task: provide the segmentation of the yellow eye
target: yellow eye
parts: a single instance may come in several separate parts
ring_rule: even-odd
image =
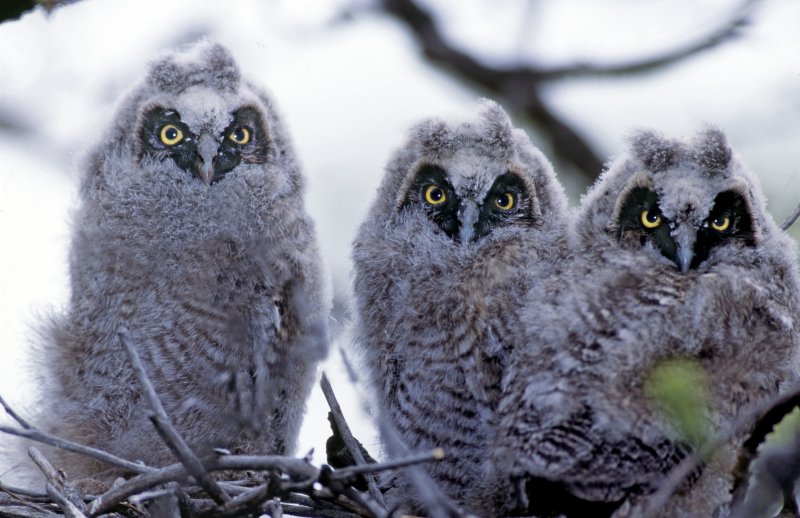
[[[711,226],[715,231],[722,232],[726,231],[730,226],[730,218],[726,216],[719,216],[711,221]]]
[[[428,204],[433,205],[439,205],[443,203],[448,199],[443,189],[436,185],[429,185],[426,189],[424,194],[425,200]]]
[[[167,124],[161,128],[160,133],[160,139],[162,143],[168,146],[172,146],[180,142],[184,137],[183,132],[176,126],[171,124]]]
[[[250,141],[251,137],[251,133],[249,129],[245,127],[240,126],[230,133],[229,136],[230,139],[237,144],[241,145],[245,145]]]
[[[661,215],[657,212],[653,212],[646,210],[641,213],[640,219],[643,226],[648,229],[653,229],[658,227],[661,223]]]
[[[514,208],[515,204],[515,198],[513,194],[509,192],[506,192],[496,197],[495,202],[495,206],[500,209],[508,211]]]

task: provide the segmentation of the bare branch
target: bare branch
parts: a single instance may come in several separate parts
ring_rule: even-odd
[[[800,216],[800,204],[798,204],[794,211],[782,222],[780,226],[781,230],[785,231],[789,229],[795,222]]]
[[[32,429],[31,425],[14,411],[6,402],[0,394],[0,404],[4,408],[5,412],[17,422],[24,429]]]
[[[154,469],[141,463],[135,463],[111,454],[102,450],[72,442],[44,432],[42,432],[35,428],[25,429],[18,429],[4,426],[0,426],[0,433],[4,433],[29,439],[33,441],[54,446],[61,449],[88,456],[109,464],[120,467],[134,473],[143,473],[151,471]]]
[[[416,37],[425,56],[434,63],[443,67],[461,78],[505,99],[513,109],[521,111],[551,139],[554,153],[577,168],[585,183],[591,183],[602,170],[603,161],[586,139],[551,109],[541,96],[543,83],[568,77],[581,76],[601,76],[638,73],[662,68],[730,40],[748,19],[754,6],[759,0],[744,0],[731,18],[696,41],[684,44],[658,55],[614,65],[593,65],[582,63],[562,67],[544,68],[532,65],[503,68],[491,67],[447,42],[441,33],[431,13],[412,0],[382,0],[381,5],[384,11],[394,16],[405,24]]]
[[[528,69],[497,69],[484,64],[447,43],[437,27],[431,14],[412,0],[382,0],[383,9],[405,23],[413,32],[422,46],[423,52],[428,59],[452,71],[464,79],[506,99],[511,108],[523,112],[551,139],[554,152],[562,159],[576,166],[586,183],[591,183],[602,169],[603,161],[586,140],[554,113],[546,104],[540,94],[542,80]]]
[[[56,489],[52,483],[48,482],[46,485],[47,494],[60,506],[65,516],[69,518],[86,518],[86,515],[82,512],[60,492]]]
[[[28,451],[30,457],[34,462],[44,475],[47,481],[46,486],[46,492],[62,509],[65,515],[71,518],[86,518],[82,511],[86,507],[75,490],[67,487],[65,477],[63,473],[56,470],[36,447],[30,447]]]
[[[145,397],[149,404],[153,413],[150,418],[162,438],[176,456],[187,468],[189,472],[217,503],[223,503],[229,501],[230,497],[211,477],[201,461],[192,451],[172,425],[160,401],[156,392],[149,379],[139,356],[129,339],[129,335],[126,329],[122,328],[118,331],[118,336],[122,345],[126,351],[132,368]]]
[[[10,495],[17,496],[22,496],[30,498],[39,499],[47,497],[46,493],[39,491],[35,491],[28,488],[17,487],[13,486],[0,482],[0,490]]]
[[[671,65],[733,39],[738,35],[741,28],[748,23],[756,5],[762,0],[744,0],[737,8],[733,10],[733,14],[718,26],[713,28],[706,34],[699,37],[694,41],[682,43],[676,47],[651,56],[620,63],[606,65],[581,63],[551,68],[529,68],[526,73],[533,74],[541,80],[556,80],[570,77],[603,76],[621,75],[648,72]]]
[[[357,466],[363,466],[367,464],[359,446],[355,440],[350,430],[328,379],[325,373],[323,373],[320,382],[321,387],[337,426],[348,450],[355,461]],[[364,472],[368,487],[369,492],[372,496],[381,506],[385,508],[386,504],[376,482],[375,478],[371,472]]]
[[[401,468],[424,463],[440,460],[444,458],[445,453],[442,448],[437,448],[429,452],[416,455],[411,455],[405,458],[379,463],[356,466],[351,466],[339,469],[332,475],[336,478],[349,478],[357,474],[372,473]]]
[[[449,518],[465,516],[450,500],[427,473],[418,466],[409,466],[403,472],[419,499],[423,503],[431,518]],[[397,458],[409,456],[408,448],[402,440],[394,427],[385,420],[380,420],[381,435],[384,439],[388,451],[391,456]]]

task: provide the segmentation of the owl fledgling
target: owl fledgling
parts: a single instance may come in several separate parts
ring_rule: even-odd
[[[53,319],[41,351],[42,378],[48,383],[40,419],[46,429],[60,436],[155,466],[176,461],[148,421],[148,409],[118,338],[118,329],[126,327],[165,408],[180,434],[200,456],[220,447],[243,453],[284,454],[293,450],[318,360],[325,354],[325,327],[329,302],[314,227],[304,208],[305,180],[297,164],[289,136],[270,97],[243,77],[228,50],[205,39],[184,52],[170,53],[152,63],[146,76],[122,102],[110,127],[85,162],[70,254],[71,298],[64,314]],[[111,481],[119,472],[85,458],[56,452],[55,462],[71,476]]]
[[[515,481],[528,512],[543,516],[624,515],[637,512],[637,502],[660,486],[665,476],[702,437],[688,437],[647,389],[659,367],[684,360],[700,369],[696,390],[708,383],[708,408],[699,410],[700,429],[713,430],[726,424],[744,408],[779,391],[795,379],[799,336],[798,276],[794,245],[769,216],[756,178],[741,164],[720,131],[709,127],[689,142],[664,138],[650,131],[637,132],[628,152],[613,163],[583,199],[573,226],[571,259],[550,282],[533,286],[522,314],[526,347],[517,348],[506,381],[507,390],[501,405],[495,464]],[[728,501],[736,443],[693,476],[662,513],[666,516],[709,516]]]
[[[539,275],[539,269],[559,259],[566,247],[567,201],[549,163],[521,130],[514,129],[508,117],[499,106],[487,100],[477,118],[458,124],[434,118],[419,123],[388,165],[374,203],[353,244],[357,309],[357,346],[363,355],[380,416],[392,424],[411,451],[423,451],[442,446],[445,459],[425,467],[447,496],[467,510],[487,517],[496,511],[494,478],[487,475],[486,455],[493,433],[493,414],[499,397],[500,379],[514,344],[508,339],[517,322],[515,308],[528,280]],[[414,492],[400,479],[399,499],[406,508],[419,509],[421,505]]]

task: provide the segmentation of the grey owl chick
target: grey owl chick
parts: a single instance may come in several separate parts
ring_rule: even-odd
[[[506,113],[497,105],[486,100],[478,118],[458,125],[434,118],[419,123],[389,163],[372,207],[357,235],[353,248],[357,310],[357,346],[363,355],[380,418],[392,424],[408,447],[418,452],[443,447],[445,460],[424,466],[446,495],[469,512],[487,516],[498,510],[494,498],[494,480],[487,475],[486,454],[493,435],[493,415],[499,396],[499,383],[514,344],[506,338],[517,324],[515,308],[527,279],[537,277],[537,267],[556,261],[566,248],[567,201],[549,163],[521,130],[514,129]],[[407,508],[421,510],[418,496],[400,479],[399,498]]]
[[[203,40],[184,52],[170,53],[152,63],[145,78],[123,99],[115,118],[85,162],[70,254],[71,296],[65,314],[52,319],[39,359],[46,388],[40,420],[54,434],[158,467],[175,461],[146,418],[149,411],[116,333],[125,326],[174,425],[198,455],[208,454],[216,446],[242,453],[284,454],[293,451],[318,360],[324,357],[328,294],[313,224],[304,208],[305,180],[295,158],[289,136],[267,94],[240,75],[237,65],[225,47]],[[120,472],[86,458],[55,452],[57,462],[70,476],[112,481]]]
[[[695,446],[647,393],[648,378],[663,361],[685,359],[696,363],[708,381],[710,406],[700,419],[710,431],[725,425],[745,407],[780,391],[796,378],[798,343],[798,277],[794,243],[773,223],[756,179],[735,156],[721,131],[709,127],[689,142],[664,138],[649,130],[636,133],[627,153],[611,164],[583,199],[570,236],[573,256],[550,282],[532,286],[522,313],[526,346],[517,349],[505,382],[507,390],[501,405],[495,464],[516,482],[525,510],[541,516],[625,515],[638,512],[637,501],[660,486],[665,476]],[[661,513],[665,516],[709,516],[728,501],[736,441],[690,480]]]

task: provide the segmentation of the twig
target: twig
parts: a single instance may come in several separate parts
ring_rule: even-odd
[[[795,222],[800,216],[800,203],[794,210],[781,224],[780,229],[784,231],[788,230]]]
[[[34,447],[29,447],[28,452],[29,456],[44,475],[46,479],[46,492],[62,509],[65,515],[76,518],[81,517],[85,518],[82,511],[85,507],[76,491],[67,489],[64,474],[56,470],[38,449]]]
[[[785,401],[795,398],[800,398],[800,385],[796,385],[784,393],[752,406],[750,410],[739,414],[726,429],[707,441],[691,455],[686,458],[673,469],[659,489],[648,498],[642,508],[644,517],[654,516],[665,505],[672,495],[690,474],[696,470],[701,464],[732,438],[744,431],[774,407],[782,405]]]
[[[153,413],[150,418],[162,438],[180,461],[184,464],[191,475],[208,493],[214,501],[221,504],[228,501],[232,498],[212,479],[201,461],[192,451],[172,425],[159,399],[157,394],[148,377],[137,352],[130,342],[128,331],[124,328],[120,328],[118,335],[120,341],[127,353],[132,368],[145,397],[149,404]]]
[[[379,504],[371,499],[370,495],[366,493],[362,493],[352,487],[348,487],[341,493],[346,497],[354,502],[369,512],[371,517],[376,518],[388,518],[390,515],[383,504]]]
[[[0,426],[0,433],[4,433],[29,439],[33,441],[54,446],[61,449],[84,455],[127,470],[133,473],[147,473],[155,469],[141,463],[135,463],[98,449],[69,441],[41,431],[32,427],[28,429],[20,429],[3,426]]]
[[[363,466],[367,464],[359,446],[356,442],[345,419],[340,406],[326,374],[323,372],[320,382],[321,387],[340,433],[348,450],[355,461],[357,466]],[[371,472],[364,472],[369,492],[378,504],[385,508],[386,504],[376,482],[375,478]]]
[[[403,471],[420,500],[425,506],[430,518],[447,518],[464,516],[463,514],[440,489],[430,476],[417,465],[409,465]],[[384,419],[378,420],[379,430],[390,456],[399,459],[412,458],[407,447],[400,438],[396,428]],[[340,349],[340,354],[349,376],[351,383],[357,386],[359,382],[357,373],[344,351]],[[366,402],[362,400],[363,408],[368,409]]]
[[[129,501],[134,504],[139,504],[147,501],[152,500],[166,496],[170,496],[174,494],[174,488],[165,488],[161,489],[157,489],[148,491],[144,491],[130,497]]]
[[[46,485],[47,494],[60,506],[66,517],[71,518],[87,518],[86,515],[71,502],[59,491],[56,488],[52,483],[48,482]]]
[[[0,394],[0,405],[2,405],[6,413],[16,421],[22,428],[27,429],[31,429],[32,427],[29,423],[16,413],[6,402]]]
[[[0,482],[0,490],[14,496],[22,496],[30,498],[46,498],[47,494],[40,491],[36,491],[26,488],[12,486],[4,483]]]
[[[419,499],[424,505],[431,518],[445,518],[460,517],[465,516],[450,500],[427,473],[418,466],[409,466],[403,472]],[[384,419],[379,423],[382,436],[389,454],[393,457],[406,457],[410,455],[408,449],[401,439],[396,429]]]
[[[336,470],[333,474],[333,478],[346,479],[360,474],[369,473],[373,473],[406,467],[419,464],[440,460],[444,458],[445,453],[442,448],[436,448],[430,452],[414,455],[408,457],[380,463],[370,464],[355,466],[350,466]]]
[[[265,483],[254,488],[251,488],[221,505],[216,508],[214,512],[215,516],[233,516],[237,515],[242,511],[248,508],[255,508],[270,497],[270,490],[269,483]]]
[[[94,516],[107,511],[131,496],[151,488],[157,485],[172,481],[184,482],[189,475],[188,468],[182,463],[176,463],[149,473],[139,475],[110,490],[93,501],[90,505],[90,514]],[[319,473],[317,469],[302,460],[278,456],[225,456],[217,458],[211,458],[206,461],[206,467],[209,471],[226,470],[275,470],[285,473],[305,478],[316,479]]]

